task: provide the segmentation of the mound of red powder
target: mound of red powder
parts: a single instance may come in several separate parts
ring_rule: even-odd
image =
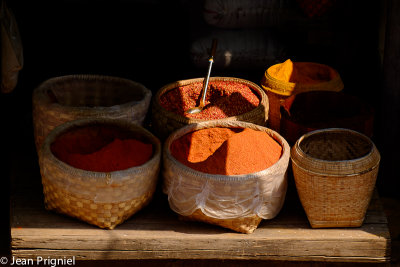
[[[115,130],[108,128],[100,128],[96,129],[84,128],[69,132],[58,137],[56,141],[52,143],[51,150],[56,157],[62,161],[76,168],[90,171],[107,172],[122,170],[144,164],[151,158],[153,151],[152,144],[148,144],[138,140],[130,138],[118,138]]]
[[[194,114],[187,114],[185,111],[198,105],[198,102],[201,96],[203,84],[199,82],[175,88],[167,92],[160,96],[160,104],[167,110],[180,115],[190,118],[209,120],[214,119],[220,119],[233,116],[237,116],[248,112],[254,109],[259,105],[260,101],[259,97],[252,90],[249,86],[241,83],[229,81],[210,81],[205,101],[206,106],[200,113]]]

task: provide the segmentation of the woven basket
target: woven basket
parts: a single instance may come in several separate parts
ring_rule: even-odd
[[[74,217],[93,225],[103,228],[112,229],[148,204],[152,197],[156,187],[160,167],[161,151],[160,141],[153,135],[142,127],[127,120],[119,120],[100,118],[98,119],[82,119],[68,122],[57,127],[47,136],[40,152],[40,170],[42,178],[45,205],[46,209],[51,210]],[[51,151],[50,145],[54,142],[59,135],[78,127],[93,125],[109,125],[126,130],[134,137],[141,140],[145,140],[153,145],[153,156],[145,164],[123,170],[110,172],[93,172],[75,168],[59,160]]]
[[[197,78],[195,79],[181,80],[164,86],[158,91],[153,99],[152,106],[152,125],[153,131],[160,139],[164,140],[175,130],[192,123],[206,122],[207,120],[188,118],[166,110],[160,103],[160,97],[165,93],[180,86],[182,86],[203,81],[203,78]],[[259,86],[249,81],[240,78],[224,77],[211,77],[209,82],[216,81],[224,81],[237,82],[248,86],[260,97],[260,103],[258,107],[248,112],[243,114],[222,119],[217,120],[223,122],[228,121],[245,121],[264,126],[268,118],[269,105],[267,96]]]
[[[373,192],[379,168],[380,154],[371,140],[366,136],[353,130],[337,128],[331,128],[311,132],[302,136],[291,150],[292,168],[299,197],[312,228],[333,227],[357,227],[361,226]]]
[[[42,83],[34,90],[32,99],[33,103],[33,120],[35,143],[38,152],[46,136],[57,126],[65,122],[82,118],[90,118],[105,117],[119,119],[127,119],[139,124],[143,123],[151,101],[152,92],[142,85],[133,81],[126,79],[108,76],[90,75],[71,75],[52,78]]]
[[[293,95],[304,92],[315,91],[333,91],[337,92],[342,90],[344,86],[341,78],[337,71],[326,65],[317,63],[313,63],[307,62],[307,64],[314,64],[316,69],[321,68],[327,69],[328,68],[336,74],[332,80],[325,82],[314,84],[304,84],[288,82],[282,81],[275,78],[269,74],[268,70],[275,67],[281,63],[274,65],[270,67],[266,70],[261,82],[261,86],[265,91],[268,97],[269,103],[269,114],[268,127],[276,131],[280,132],[280,124],[281,118],[280,111],[280,107],[284,100]]]
[[[287,171],[290,154],[290,148],[286,141],[276,132],[267,128],[252,123],[237,121],[209,121],[196,124],[191,124],[173,132],[164,143],[163,156],[163,191],[168,195],[169,205],[182,219],[200,221],[221,226],[242,233],[252,233],[263,219],[272,219],[278,214],[283,205],[287,187]],[[219,175],[204,173],[193,169],[179,162],[171,155],[170,148],[173,141],[190,132],[213,127],[246,128],[267,132],[272,137],[282,146],[282,154],[280,159],[273,165],[263,171],[242,175]]]
[[[280,132],[289,143],[293,145],[300,137],[306,133],[319,129],[328,128],[345,128],[354,130],[362,133],[372,138],[373,130],[374,113],[372,107],[357,97],[340,92],[324,91],[312,91],[297,94],[288,98],[282,103],[281,110],[281,127]]]

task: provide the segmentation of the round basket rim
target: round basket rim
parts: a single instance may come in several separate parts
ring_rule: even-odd
[[[345,162],[349,163],[359,162],[364,160],[369,157],[376,151],[377,151],[376,147],[374,143],[368,136],[364,134],[354,130],[345,128],[323,128],[325,129],[320,129],[309,132],[301,136],[296,142],[294,146],[301,155],[302,156],[313,160],[314,161],[322,163],[345,163]],[[371,144],[371,147],[370,151],[366,154],[360,157],[354,159],[344,160],[325,160],[313,157],[306,153],[302,150],[300,145],[302,141],[306,138],[311,136],[315,134],[323,133],[327,133],[325,132],[349,132],[353,134],[361,136]],[[297,165],[296,161],[292,158],[292,162],[293,162]],[[379,160],[374,167],[372,169],[378,165],[379,165]]]
[[[284,164],[286,157],[290,158],[290,147],[286,140],[277,132],[269,128],[248,122],[240,121],[232,121],[224,122],[217,120],[211,120],[205,122],[189,124],[181,128],[176,130],[170,135],[169,135],[164,144],[163,152],[165,156],[175,164],[185,171],[190,173],[198,179],[207,179],[220,181],[239,182],[244,180],[257,179],[264,176],[267,171]],[[191,168],[180,162],[170,153],[170,146],[174,140],[181,137],[186,134],[197,130],[209,128],[216,128],[214,127],[231,128],[249,128],[263,131],[268,133],[273,139],[279,143],[282,148],[282,153],[280,158],[271,166],[263,170],[256,172],[246,174],[234,175],[226,175],[205,173]]]
[[[202,82],[205,78],[194,78],[188,79],[180,80],[166,84],[159,89],[155,95],[154,100],[159,108],[169,117],[171,117],[180,122],[185,123],[198,123],[212,121],[212,120],[192,118],[188,118],[183,116],[167,110],[161,105],[160,98],[162,94],[166,93],[166,90],[171,90],[177,86],[181,83],[185,83],[181,86],[191,84],[197,82]],[[268,97],[265,93],[260,86],[253,82],[245,79],[234,77],[212,76],[214,77],[210,77],[210,81],[233,81],[238,82],[244,84],[248,86],[253,90],[257,89],[258,97],[260,98],[259,105],[255,108],[245,113],[240,114],[224,118],[218,119],[220,121],[230,121],[239,117],[245,117],[250,116],[265,104],[268,111],[269,107]],[[170,89],[168,88],[173,87]]]
[[[39,158],[42,158],[41,154],[46,153],[50,159],[58,163],[60,167],[69,172],[74,173],[78,172],[88,177],[103,178],[108,178],[111,174],[114,180],[123,177],[127,174],[138,173],[144,172],[149,167],[153,166],[158,161],[160,161],[162,149],[160,140],[145,128],[126,119],[95,118],[83,118],[64,123],[58,126],[51,131],[45,139],[40,150]],[[79,126],[92,125],[97,124],[115,125],[130,130],[134,129],[142,133],[153,146],[154,150],[152,157],[145,163],[141,165],[131,167],[126,169],[107,172],[103,172],[91,171],[73,167],[59,159],[51,152],[50,145],[59,135],[67,131],[72,127]]]
[[[63,82],[63,81],[67,82],[75,80],[76,81],[95,81],[97,80],[103,82],[113,82],[113,81],[125,83],[133,88],[133,87],[137,88],[141,90],[143,94],[143,99],[136,101],[131,101],[123,103],[110,106],[95,106],[91,107],[85,106],[75,106],[63,105],[56,102],[50,104],[55,108],[59,109],[68,110],[71,112],[77,112],[81,113],[83,111],[94,112],[97,114],[103,112],[108,109],[114,109],[115,106],[118,106],[122,108],[130,107],[134,104],[139,105],[142,101],[147,99],[150,100],[153,93],[145,86],[141,83],[131,80],[127,78],[120,77],[107,75],[91,74],[71,74],[60,76],[52,77],[44,81],[38,85],[35,89],[33,93],[33,101],[37,101],[40,103],[44,101],[44,91],[50,86],[55,83]]]

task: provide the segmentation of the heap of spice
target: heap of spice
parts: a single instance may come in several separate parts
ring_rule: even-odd
[[[330,81],[338,75],[336,71],[332,68],[326,65],[319,64],[310,62],[293,62],[289,59],[284,62],[285,63],[275,65],[271,67],[267,70],[269,74],[276,79],[287,82],[305,84],[318,84],[318,83]]]
[[[231,175],[237,175],[253,173],[266,169],[278,161],[282,153],[282,148],[280,144],[271,137],[268,133],[247,128],[243,129],[239,128],[219,128],[217,127],[198,130],[184,135],[172,142],[170,149],[172,155],[180,162],[193,169],[210,174]]]
[[[129,135],[123,134],[114,128],[108,127],[83,127],[61,134],[51,145],[51,151],[60,160],[76,168],[90,171],[103,172],[109,172],[127,169],[133,167],[141,165],[147,162],[151,157],[153,153],[153,149],[152,145],[133,138],[127,137]]]
[[[235,116],[248,112],[254,109],[259,105],[260,101],[259,97],[252,90],[249,86],[238,82],[228,81],[211,81],[208,88],[205,103],[206,105],[202,112],[195,114],[187,114],[185,111],[198,105],[201,95],[203,83],[199,82],[175,88],[167,92],[160,96],[160,102],[162,107],[169,111],[189,118],[209,120],[212,119],[220,119],[228,117]]]

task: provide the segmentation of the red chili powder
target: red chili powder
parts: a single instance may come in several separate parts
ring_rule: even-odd
[[[279,160],[282,152],[282,147],[267,133],[246,128],[242,130],[222,128],[208,128],[184,135],[173,142],[170,147],[171,153],[176,159],[187,166],[199,171],[212,174],[232,175],[247,174],[263,170],[271,166]]]
[[[247,85],[236,82],[228,81],[210,81],[205,101],[206,105],[202,112],[195,114],[188,114],[184,112],[188,109],[197,106],[199,99],[200,100],[203,83],[199,82],[175,88],[167,92],[160,96],[160,102],[162,107],[169,111],[189,118],[204,119],[219,119],[239,115],[250,111],[254,109],[259,105],[260,101],[259,97]]]
[[[141,165],[147,162],[151,157],[153,152],[152,144],[148,144],[138,140],[130,138],[124,138],[124,135],[118,136],[118,132],[114,129],[105,127],[99,128],[83,128],[60,135],[55,142],[51,143],[51,150],[55,156],[64,162],[76,168],[90,171],[107,172],[122,170],[132,167]]]

